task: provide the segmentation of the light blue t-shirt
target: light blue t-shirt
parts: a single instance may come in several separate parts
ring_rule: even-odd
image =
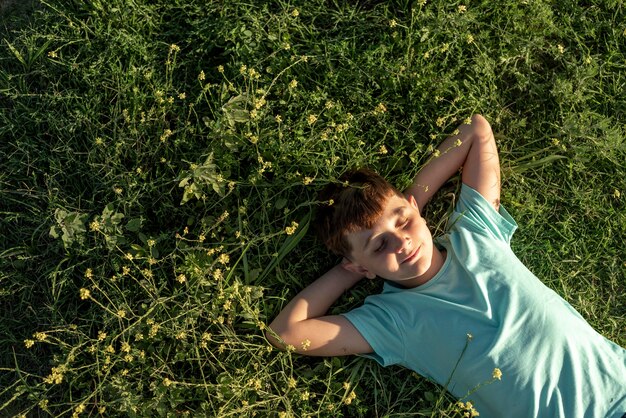
[[[449,381],[447,388],[454,396],[464,401],[471,401],[482,418],[499,418],[506,417],[621,418],[626,412],[626,350],[597,333],[565,299],[547,287],[520,262],[510,248],[510,238],[518,226],[503,206],[498,212],[475,190],[464,184],[447,233],[435,241],[447,250],[446,262],[434,278],[417,288],[405,289],[386,281],[382,294],[367,297],[363,306],[344,314],[374,349],[374,354],[368,355],[384,366],[396,364],[404,366],[442,385]],[[492,379],[494,368],[501,369],[501,380]]]

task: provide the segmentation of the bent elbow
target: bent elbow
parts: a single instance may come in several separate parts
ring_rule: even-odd
[[[482,141],[487,140],[493,138],[493,134],[491,126],[487,120],[480,114],[474,114],[471,118],[471,125],[475,135]]]
[[[285,347],[283,336],[278,333],[275,331],[270,327],[268,327],[265,331],[265,335],[266,339],[270,342],[271,345],[279,349],[284,349]]]

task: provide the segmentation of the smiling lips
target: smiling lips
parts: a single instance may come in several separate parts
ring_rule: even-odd
[[[404,261],[403,260],[401,264],[412,261],[415,259],[421,248],[421,245],[419,245]]]

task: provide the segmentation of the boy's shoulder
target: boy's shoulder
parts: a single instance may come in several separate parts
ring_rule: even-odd
[[[454,209],[448,220],[448,224],[447,231],[450,232],[456,229],[464,229],[468,231],[509,243],[512,236],[518,226],[516,222],[507,210],[504,205],[499,205],[498,210],[490,203],[477,191],[466,184],[462,184],[460,193]]]

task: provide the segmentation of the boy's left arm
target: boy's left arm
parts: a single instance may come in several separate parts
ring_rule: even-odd
[[[412,185],[405,193],[414,196],[420,210],[444,183],[462,167],[462,182],[476,190],[498,210],[500,205],[500,167],[498,153],[493,133],[490,125],[486,119],[480,115],[473,115],[470,124],[463,124],[458,127],[458,134],[451,136],[444,140],[438,148],[438,155],[426,164],[417,175]]]

